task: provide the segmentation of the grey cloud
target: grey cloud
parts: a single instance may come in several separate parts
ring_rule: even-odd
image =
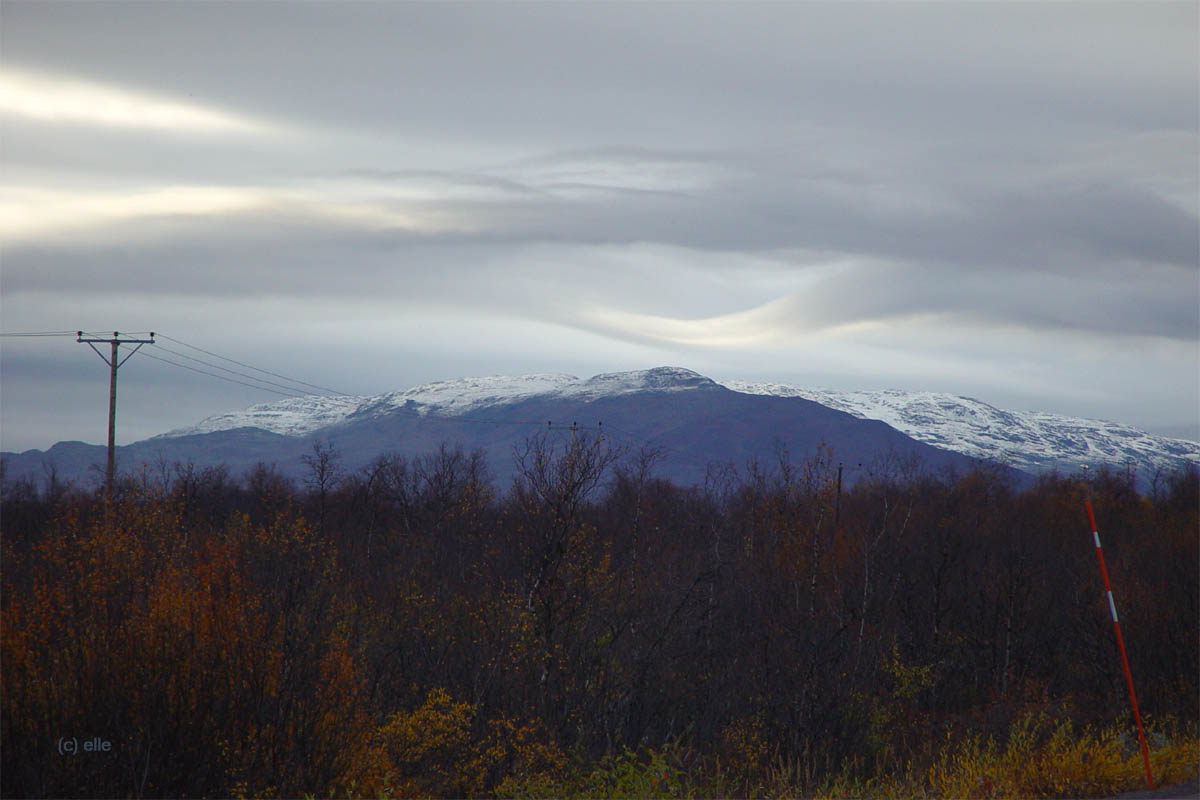
[[[816,289],[804,297],[800,318],[834,324],[932,314],[946,315],[957,323],[1020,327],[1051,333],[1064,330],[1088,331],[1100,337],[1147,336],[1193,341],[1200,326],[1200,310],[1194,302],[1199,285],[1195,276],[1160,271],[1157,275],[1140,276],[1114,284],[1061,275],[1053,276],[1018,269],[1004,274],[1002,281],[983,274],[964,274],[951,268],[922,265],[894,265],[856,270]]]
[[[476,229],[429,233],[357,226],[352,222],[314,218],[299,207],[213,218],[132,221],[125,226],[148,240],[143,253],[127,254],[119,233],[112,248],[80,234],[92,254],[84,270],[73,253],[47,243],[7,248],[6,288],[10,291],[58,286],[107,290],[138,287],[169,292],[334,294],[351,297],[391,290],[412,297],[517,302],[530,285],[515,280],[525,248],[547,243],[563,246],[622,246],[645,242],[730,255],[726,270],[737,273],[740,253],[783,253],[804,250],[892,265],[894,280],[842,278],[843,293],[821,308],[838,310],[838,321],[927,310],[971,312],[1021,323],[1104,325],[1129,333],[1188,337],[1197,330],[1191,309],[1198,247],[1196,218],[1140,187],[1107,177],[1030,187],[1022,180],[1002,184],[988,174],[965,185],[937,174],[909,182],[899,175],[880,183],[869,174],[774,171],[733,159],[679,152],[612,150],[540,158],[535,165],[552,173],[555,163],[617,165],[632,172],[668,163],[718,177],[680,191],[579,183],[591,192],[564,192],[564,186],[489,174],[429,170],[353,171],[381,190],[380,207],[414,208],[472,221]],[[1043,295],[1037,285],[1037,275],[1070,277],[1099,295],[1112,317],[1079,322],[1055,310],[1036,310]],[[416,178],[468,190],[463,199],[388,200],[387,188]],[[1142,275],[1164,264],[1181,270],[1175,278],[1141,282]],[[584,267],[565,258],[559,281],[568,286]],[[876,286],[888,286],[887,303],[880,308],[867,300]],[[107,261],[126,278],[114,285],[111,271],[92,268]],[[493,196],[474,200],[469,193],[481,187]],[[981,298],[1006,294],[1004,303]]]
[[[1076,125],[1120,125],[1152,115],[1154,125],[1191,125],[1190,77],[1182,68],[1195,61],[1187,28],[1195,9],[1171,7],[1151,16],[1132,6],[1094,4],[1085,15],[1068,6],[761,4],[678,6],[587,4],[521,6],[396,4],[246,3],[223,6],[219,15],[200,5],[10,3],[5,10],[11,32],[4,42],[8,59],[17,64],[74,69],[123,82],[226,96],[239,107],[268,109],[282,116],[373,129],[427,131],[444,135],[465,129],[542,146],[565,138],[592,143],[635,132],[640,141],[727,141],[731,133],[802,124],[816,115],[862,125],[932,131],[951,124],[1000,125],[999,134],[1046,129],[1047,122],[1074,120]],[[1136,91],[1102,93],[1115,82]]]
[[[598,243],[657,241],[685,247],[734,251],[805,248],[886,258],[960,263],[972,267],[1072,270],[1099,263],[1132,261],[1194,267],[1200,241],[1196,217],[1141,186],[1106,175],[1064,184],[1047,182],[1034,174],[1015,185],[985,171],[973,180],[946,174],[909,175],[883,183],[865,170],[860,173],[789,170],[786,165],[748,167],[735,161],[714,158],[707,166],[725,176],[706,187],[662,191],[599,185],[593,196],[566,198],[552,196],[556,189],[589,187],[586,183],[537,186],[508,180],[505,185],[525,195],[508,203],[468,202],[446,205],[487,221],[482,237]],[[697,157],[677,154],[675,160],[697,164]]]
[[[982,340],[1012,329],[1069,343],[1055,356],[1031,346],[1010,359],[1073,372],[1079,340],[1134,349],[1167,339],[1170,355],[1148,360],[1135,388],[1111,375],[1087,379],[1113,396],[1137,397],[1190,423],[1195,403],[1169,388],[1198,362],[1175,345],[1195,341],[1200,325],[1200,204],[1196,174],[1200,10],[1193,4],[757,4],[31,3],[9,0],[0,37],[4,67],[92,81],[278,123],[280,134],[260,137],[208,137],[1,118],[7,208],[27,213],[21,186],[65,195],[186,187],[247,192],[263,202],[213,213],[139,214],[87,227],[59,208],[60,224],[4,239],[0,283],[12,321],[77,310],[139,316],[181,309],[224,330],[236,322],[225,307],[263,308],[263,325],[291,323],[283,308],[340,319],[367,307],[445,311],[436,358],[408,345],[405,359],[483,365],[462,319],[505,318],[512,338],[489,337],[494,373],[569,357],[540,345],[544,324],[570,335],[604,369],[623,368],[608,353],[703,359],[709,353],[579,318],[585,306],[687,323],[767,308],[752,320],[801,336],[858,321],[929,325],[905,343],[928,361],[947,349],[949,337],[977,322]],[[738,349],[737,364],[768,378],[800,380],[812,354],[777,347]],[[1010,388],[1036,407],[1037,386]],[[848,351],[859,341],[849,334],[837,342]],[[621,338],[659,348],[626,347]]]

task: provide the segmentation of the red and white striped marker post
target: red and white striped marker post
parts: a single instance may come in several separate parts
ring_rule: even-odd
[[[1087,511],[1093,534],[1095,546],[1120,654],[1125,677],[1130,697],[1145,767],[1145,771],[1148,787],[1154,789],[1148,751],[1131,675],[1125,647],[1104,558],[1093,510],[1090,501],[1085,501]]]

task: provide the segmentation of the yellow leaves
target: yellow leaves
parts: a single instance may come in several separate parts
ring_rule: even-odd
[[[685,774],[674,762],[673,753],[650,750],[639,753],[627,749],[618,755],[604,757],[590,767],[577,770],[563,782],[552,783],[550,792],[525,792],[526,796],[548,796],[640,798],[678,797],[683,795]]]
[[[440,752],[460,747],[467,741],[472,713],[471,707],[467,704],[454,702],[444,689],[436,688],[429,691],[422,705],[411,712],[400,712],[393,714],[389,721],[379,732],[379,737],[395,761],[404,764],[424,761]]]
[[[517,790],[520,785],[555,785],[567,768],[567,758],[559,747],[535,725],[524,724],[503,717],[489,722],[489,745],[486,754],[495,766],[501,767],[506,776],[496,789],[496,795],[526,794]]]
[[[1014,722],[1003,746],[991,737],[970,736],[955,744],[949,740],[926,776],[926,785],[934,797],[987,798],[1027,797],[1034,798],[1095,797],[1115,794],[1144,786],[1144,769],[1139,751],[1123,743],[1123,731],[1115,728],[1077,732],[1069,721],[1056,722],[1042,713],[1024,715]],[[1156,749],[1152,757],[1158,784],[1181,781],[1194,777],[1198,742],[1196,734],[1176,735],[1176,740]]]
[[[567,767],[566,755],[538,728],[503,716],[482,722],[473,706],[455,699],[443,688],[430,689],[419,706],[410,710],[393,713],[375,732],[369,748],[357,760],[353,782],[358,792],[396,797],[475,796],[482,794],[531,796],[545,794],[536,788],[560,787]]]
[[[818,791],[867,796],[1072,796],[1138,786],[1141,766],[1116,732],[1093,733],[1033,717],[998,735],[939,740],[940,731],[1002,716],[990,703],[1002,675],[1006,702],[1091,699],[1107,689],[1103,681],[1061,673],[1050,649],[1064,624],[1023,626],[1009,658],[1002,623],[1038,613],[1060,619],[1051,569],[1017,574],[1003,596],[1000,576],[971,582],[995,563],[1023,570],[1003,532],[984,525],[945,603],[955,611],[940,632],[936,651],[926,643],[915,577],[940,554],[917,535],[893,543],[904,516],[873,518],[877,495],[846,496],[836,531],[821,496],[745,495],[744,507],[679,496],[648,487],[635,540],[620,502],[561,513],[541,501],[523,516],[518,498],[474,514],[455,507],[415,518],[418,535],[400,534],[400,511],[369,520],[377,538],[396,535],[372,555],[361,552],[349,493],[344,514],[320,532],[288,508],[256,508],[254,519],[223,505],[180,526],[170,500],[129,502],[106,513],[80,503],[3,553],[9,586],[0,621],[6,725],[33,744],[88,722],[125,726],[130,762],[150,763],[146,795],[523,796],[809,796]],[[1196,763],[1195,736],[1154,750],[1156,779]],[[1163,670],[1146,694],[1155,710],[1194,683],[1171,687]],[[945,534],[940,499],[913,530]],[[1124,595],[1152,605],[1161,569]],[[1170,627],[1129,626],[1164,641]],[[669,758],[640,747],[674,741]],[[1167,596],[1147,623],[1166,623]],[[70,794],[64,778],[40,794]],[[1089,651],[1074,643],[1071,664]],[[1026,577],[1032,599],[1019,603]]]
[[[921,692],[933,686],[934,682],[932,665],[908,665],[901,660],[897,646],[893,645],[890,659],[884,666],[884,672],[893,680],[893,694],[897,699],[910,702],[916,699]]]
[[[425,796],[444,793],[441,789],[467,777],[459,775],[459,767],[466,758],[473,712],[468,704],[453,701],[444,688],[431,689],[420,707],[408,712],[397,712],[376,732],[378,755],[384,771],[381,777],[398,790],[400,796]]]
[[[726,725],[723,732],[724,748],[729,755],[729,767],[734,776],[739,780],[744,782],[761,773],[766,763],[768,755],[768,747],[761,719],[755,718],[743,718],[734,720]]]
[[[1151,770],[1157,785],[1162,786],[1194,780],[1200,775],[1200,739],[1193,727],[1190,733],[1181,734],[1177,731],[1172,735],[1167,736],[1165,744],[1153,748],[1151,754]],[[1154,739],[1153,730],[1150,737]]]

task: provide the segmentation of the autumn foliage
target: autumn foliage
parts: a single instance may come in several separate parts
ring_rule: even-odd
[[[1132,723],[1083,503],[1090,498],[1097,511],[1141,706],[1148,717],[1160,769],[1186,773],[1196,762],[1170,748],[1196,739],[1200,613],[1200,479],[1194,471],[1164,477],[1140,494],[1123,475],[1043,479],[1021,489],[993,470],[941,476],[886,458],[839,475],[832,453],[712,469],[707,485],[684,489],[654,476],[654,453],[627,453],[583,437],[569,441],[533,440],[516,455],[519,476],[512,487],[493,487],[481,456],[446,447],[420,459],[386,457],[353,474],[340,470],[336,452],[319,445],[305,462],[311,478],[299,487],[264,465],[244,476],[178,464],[126,478],[112,503],[70,486],[7,483],[3,499],[0,791],[5,797],[197,797],[752,796],[895,791],[946,796],[1004,796],[1019,764],[1046,765],[1022,792],[1071,797],[1091,773],[1109,776],[1101,789],[1137,788],[1140,771],[1123,737]],[[111,742],[106,752],[63,752],[64,740]]]

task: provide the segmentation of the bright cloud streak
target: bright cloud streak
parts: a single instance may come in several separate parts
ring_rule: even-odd
[[[63,229],[110,224],[150,216],[200,216],[243,212],[266,206],[268,198],[257,191],[225,187],[180,186],[121,193],[78,193],[17,186],[0,188],[0,234],[9,239],[24,239]]]
[[[442,4],[149,4],[5,2],[0,82],[0,233],[6,330],[165,327],[248,361],[285,366],[294,349],[277,334],[303,320],[312,336],[301,366],[318,383],[372,393],[460,375],[557,371],[587,374],[676,363],[715,376],[848,388],[889,386],[968,393],[997,404],[1122,420],[1195,435],[1200,384],[1197,247],[1197,10],[1195,4],[1075,6],[1052,4],[706,4],[703,10],[655,4],[496,6],[470,14]],[[59,421],[26,425],[18,400],[5,404],[3,426],[31,447],[78,435],[61,422],[89,408],[63,381],[73,369],[26,372]],[[210,397],[212,414],[239,405],[224,381],[185,385]],[[183,410],[160,427],[130,413],[122,424],[140,437],[196,421]],[[45,364],[8,342],[3,365]]]
[[[8,113],[42,121],[95,124],[109,126],[148,128],[185,133],[261,133],[267,131],[267,126],[243,117],[199,105],[183,103],[73,79],[53,78],[9,71],[0,74],[0,113]]]
[[[263,187],[217,186],[169,186],[124,192],[81,190],[50,190],[32,186],[0,186],[0,234],[11,242],[60,237],[64,231],[118,224],[144,218],[181,216],[204,217],[272,211],[296,217],[315,217],[343,227],[362,230],[396,229],[424,233],[478,229],[463,217],[425,208],[417,202],[406,206],[378,198],[366,199],[349,195],[338,197],[327,191]]]
[[[601,329],[623,336],[654,342],[690,346],[724,348],[737,348],[766,343],[790,333],[787,319],[796,302],[793,297],[784,297],[747,310],[698,319],[682,319],[630,312],[612,308],[592,308],[581,313],[582,319]]]

